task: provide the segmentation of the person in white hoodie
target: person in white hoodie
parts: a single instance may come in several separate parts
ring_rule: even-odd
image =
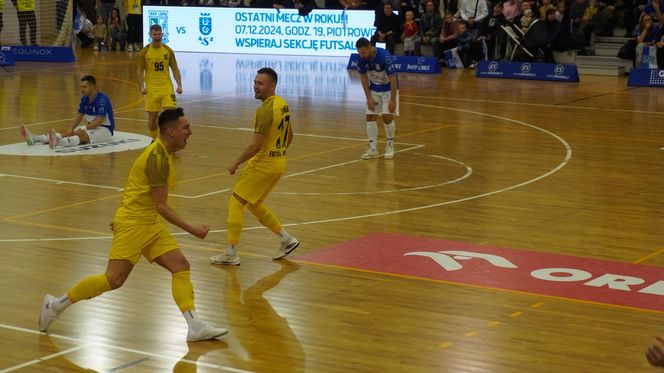
[[[465,21],[469,30],[476,35],[478,30],[489,14],[486,0],[459,0],[458,5],[458,11],[455,18]]]

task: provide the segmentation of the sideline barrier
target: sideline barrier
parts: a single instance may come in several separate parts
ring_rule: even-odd
[[[11,48],[14,60],[17,61],[27,61],[50,62],[75,62],[76,60],[73,51],[71,47],[58,47],[36,46],[12,46]]]
[[[579,75],[576,65],[566,64],[540,63],[523,62],[501,61],[480,61],[477,68],[476,77],[493,78],[523,79],[528,80],[537,80],[567,82],[579,82]]]
[[[306,16],[300,16],[296,9],[225,8],[205,7],[143,6],[143,35],[149,35],[149,27],[154,24],[160,24],[164,32],[163,41],[176,51],[275,55],[346,56],[355,51],[355,41],[361,37],[370,38],[374,33],[375,12],[357,10],[349,11],[316,9]]]
[[[15,64],[11,47],[1,47],[0,50],[0,66],[14,66]]]
[[[441,72],[439,63],[437,58],[433,57],[418,56],[394,56],[394,65],[398,72],[416,73],[437,74]],[[352,69],[357,70],[357,64],[360,57],[357,53],[352,53],[348,62],[347,69]]]
[[[664,69],[635,68],[630,70],[629,75],[628,82],[628,86],[647,87],[664,87]]]

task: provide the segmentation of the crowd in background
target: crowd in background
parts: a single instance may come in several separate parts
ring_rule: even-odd
[[[472,66],[480,59],[498,60],[510,57],[510,36],[504,31],[507,26],[520,38],[535,38],[538,44],[532,48],[536,61],[554,62],[554,51],[578,50],[581,54],[587,53],[593,36],[613,36],[616,29],[624,30],[624,36],[633,38],[635,44],[655,46],[659,55],[664,51],[663,29],[658,26],[664,19],[664,0],[509,0],[499,1],[477,0],[215,0],[136,0],[146,5],[274,8],[295,8],[304,16],[316,8],[374,10],[376,33],[371,39],[372,43],[384,43],[391,53],[418,56],[423,54],[423,45],[428,47],[425,53],[438,57],[444,65],[444,51],[456,48],[465,66]],[[138,24],[131,25],[127,22],[132,15],[123,10],[129,0],[79,0],[81,13],[87,17],[84,47],[93,45],[98,49],[136,49],[141,45],[142,35],[135,35]],[[396,52],[401,44],[403,52]]]

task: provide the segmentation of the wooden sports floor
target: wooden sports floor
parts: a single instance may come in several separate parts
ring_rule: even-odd
[[[177,98],[193,124],[193,135],[178,159],[178,185],[169,201],[186,220],[213,227],[207,239],[199,240],[171,226],[191,264],[198,313],[212,324],[229,328],[230,333],[219,341],[185,343],[186,325],[170,296],[170,274],[142,259],[122,289],[71,306],[43,335],[36,327],[43,294],[60,295],[83,277],[104,271],[111,240],[108,225],[119,203],[128,171],[139,150],[99,155],[66,156],[0,156],[0,372],[628,372],[651,371],[643,354],[653,336],[664,333],[664,313],[644,307],[628,307],[492,286],[477,286],[305,261],[296,257],[379,233],[621,262],[627,267],[641,265],[664,267],[663,209],[664,137],[664,90],[627,87],[625,78],[583,76],[580,84],[553,83],[475,78],[473,71],[445,71],[440,75],[402,75],[395,159],[359,160],[365,148],[364,101],[358,74],[346,71],[344,59],[194,54],[177,55],[184,79],[184,94]],[[79,102],[78,82],[82,75],[93,74],[114,104],[117,130],[147,135],[143,101],[136,83],[135,55],[118,52],[99,53],[85,50],[74,64],[21,63],[0,72],[0,146],[20,142],[18,125],[25,124],[36,133],[68,126]],[[288,171],[266,203],[302,243],[290,260],[271,261],[279,241],[247,212],[240,250],[242,265],[231,269],[211,265],[208,258],[224,248],[226,209],[233,178],[224,170],[250,140],[253,114],[259,103],[251,90],[256,69],[271,65],[281,75],[277,92],[289,100],[296,137],[289,153]],[[381,150],[385,133],[380,125]]]

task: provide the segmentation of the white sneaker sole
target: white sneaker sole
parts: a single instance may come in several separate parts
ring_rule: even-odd
[[[288,246],[287,247],[285,251],[280,250],[278,254],[272,258],[276,260],[283,258],[287,256],[300,246],[300,240],[295,240],[297,241]]]

